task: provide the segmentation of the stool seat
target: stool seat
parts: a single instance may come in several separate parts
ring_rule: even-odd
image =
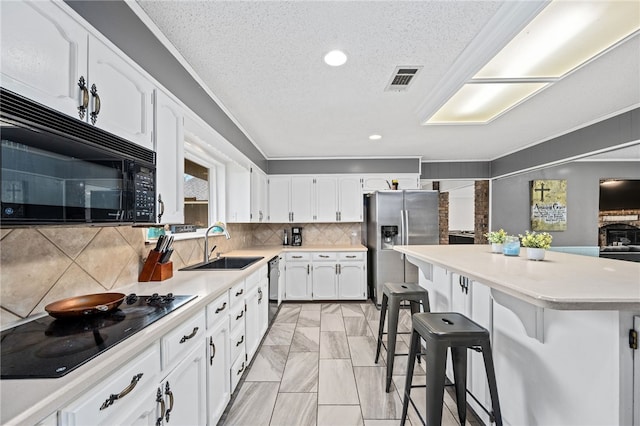
[[[412,333],[404,396],[401,425],[405,424],[409,402],[416,406],[410,397],[414,369],[413,361],[421,352],[420,339],[424,339],[426,344],[426,421],[422,422],[430,426],[441,424],[447,353],[450,348],[452,361],[458,413],[461,425],[465,425],[466,411],[467,350],[471,348],[482,352],[493,412],[487,412],[497,426],[502,426],[502,421],[494,369],[489,332],[484,328],[460,313],[449,312],[447,313],[417,313],[412,316]]]
[[[383,286],[383,295],[386,294],[387,296],[396,295],[400,295],[404,298],[410,298],[417,297],[418,302],[426,291],[424,288],[417,284],[413,283],[385,283]],[[408,299],[402,299],[405,300],[410,300]]]
[[[394,361],[395,355],[409,355],[407,354],[396,354],[395,351],[400,305],[402,301],[409,301],[412,315],[420,312],[420,304],[425,312],[430,312],[429,303],[427,290],[415,283],[385,283],[383,286],[383,294],[378,334],[377,347],[375,361],[377,364],[379,359],[384,331],[384,325],[387,312],[389,313],[387,338],[387,343],[386,347],[387,353],[386,364],[387,362],[386,383],[386,392],[390,392],[390,387],[392,380]]]
[[[478,344],[485,339],[489,339],[489,332],[485,329],[462,314],[452,312],[444,313],[415,314],[412,318],[413,327],[423,338],[432,340],[449,341],[452,346],[458,341],[464,344],[469,344],[477,338]]]

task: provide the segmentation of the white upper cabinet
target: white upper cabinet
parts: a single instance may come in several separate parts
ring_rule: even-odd
[[[153,109],[152,100],[154,85],[132,65],[130,60],[95,37],[65,9],[64,4],[55,2],[22,2],[13,1],[1,3],[2,71],[2,86],[19,94],[66,114],[88,122],[149,149],[153,149],[152,131],[153,123]]]
[[[392,182],[392,180],[398,180],[398,190],[411,189],[420,189],[419,174],[396,174],[392,175],[382,174],[376,174],[374,175],[367,175],[362,177],[362,191],[366,193],[381,190],[389,190]]]
[[[344,222],[361,222],[363,219],[363,198],[360,180],[358,177],[340,177],[338,182],[339,186],[338,196],[339,206],[339,221]]]
[[[89,42],[89,62],[88,73],[90,78],[88,90],[90,94],[89,111],[89,122],[110,132],[147,148],[153,149],[152,132],[153,117],[152,102],[154,86],[145,76],[130,65],[130,61],[90,35]]]
[[[77,82],[82,75],[86,81],[88,42],[88,33],[81,25],[54,3],[46,2],[32,2],[4,1],[0,3],[0,33],[2,44],[0,51],[2,64],[1,73],[3,87],[69,115],[79,118],[78,108],[81,104],[81,92]]]
[[[317,177],[315,185],[316,195],[315,199],[316,205],[315,221],[322,222],[334,222],[338,221],[339,214],[338,199],[338,178],[332,177]]]
[[[269,215],[268,220],[273,223],[286,223],[295,222],[300,223],[313,221],[313,178],[306,176],[273,176],[268,179],[269,209]]]
[[[158,223],[184,223],[184,189],[182,176],[184,175],[184,116],[181,107],[164,93],[157,89],[155,103],[155,148],[157,155],[156,177],[157,185],[157,201]]]
[[[334,177],[323,176],[315,179],[315,215],[314,220],[318,222],[357,222],[362,220],[363,203],[361,185],[359,177],[342,176]]]
[[[268,220],[273,223],[286,223],[290,222],[290,204],[289,204],[291,185],[291,178],[287,176],[273,176],[268,179],[268,187],[269,211]]]
[[[291,196],[290,200],[291,212],[291,222],[309,222],[313,221],[313,198],[314,194],[313,189],[313,178],[306,176],[291,177]]]
[[[251,222],[256,222],[258,223],[267,221],[267,175],[261,170],[255,166],[251,166]]]
[[[227,163],[226,168],[226,214],[227,222],[236,223],[247,223],[251,221],[251,174],[250,170],[235,163]]]

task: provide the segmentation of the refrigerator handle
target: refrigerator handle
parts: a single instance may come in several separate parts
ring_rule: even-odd
[[[405,245],[409,245],[409,226],[410,228],[409,221],[409,214],[408,210],[404,210],[405,218]]]
[[[400,244],[403,245],[405,244],[406,235],[405,234],[406,227],[405,226],[405,214],[404,216],[405,211],[404,210],[400,210],[401,221],[400,234]],[[400,254],[401,259],[405,260],[404,259],[404,253]]]

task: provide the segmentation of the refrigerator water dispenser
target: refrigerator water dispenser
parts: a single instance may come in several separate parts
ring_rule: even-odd
[[[396,241],[398,234],[398,226],[381,226],[381,239],[382,237],[381,248],[384,249],[393,249],[393,247],[398,242]]]

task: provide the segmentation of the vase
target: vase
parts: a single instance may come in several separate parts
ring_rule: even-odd
[[[503,245],[503,249],[502,251],[505,256],[519,256],[520,250],[520,241],[518,237],[512,236],[507,236]]]
[[[527,258],[530,260],[534,260],[539,261],[544,260],[546,250],[542,248],[529,248],[531,247],[527,248]]]
[[[491,243],[491,249],[492,253],[502,253],[503,251],[503,244],[501,243]]]

